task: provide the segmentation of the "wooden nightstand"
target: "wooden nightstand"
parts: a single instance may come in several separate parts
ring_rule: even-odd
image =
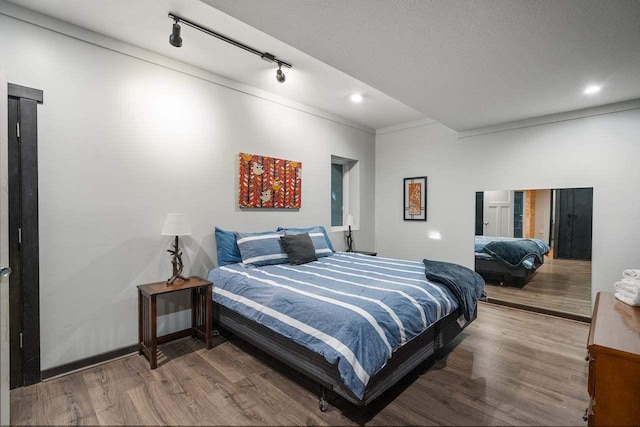
[[[212,306],[212,283],[199,277],[195,277],[169,285],[164,282],[157,282],[137,286],[138,290],[139,328],[139,341],[138,346],[139,354],[144,354],[150,362],[150,368],[154,370],[157,366],[157,345],[185,336],[190,332],[192,337],[198,337],[204,339],[207,349],[212,348],[212,323],[213,319]],[[192,325],[189,329],[157,337],[157,296],[187,289],[191,290]]]
[[[352,252],[365,255],[373,256],[377,256],[377,252],[365,251],[361,251],[357,250]]]

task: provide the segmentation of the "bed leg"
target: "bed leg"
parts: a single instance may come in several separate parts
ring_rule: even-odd
[[[328,408],[328,404],[326,398],[326,389],[324,386],[320,385],[320,396],[318,404],[321,412],[326,412]]]

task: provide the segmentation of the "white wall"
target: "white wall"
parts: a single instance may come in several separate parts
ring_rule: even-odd
[[[380,255],[419,260],[426,258],[456,262],[472,268],[474,263],[473,248],[475,192],[508,188],[594,187],[592,291],[610,290],[624,268],[640,268],[640,191],[636,188],[640,182],[640,109],[626,111],[458,139],[457,133],[437,123],[378,135],[376,139],[376,249]],[[402,177],[428,175],[428,222],[402,221]],[[443,240],[429,240],[428,231],[440,231]],[[540,161],[539,153],[546,153],[544,162]]]
[[[172,240],[159,235],[167,212],[188,213],[194,235],[181,240],[186,246],[186,274],[204,275],[215,265],[214,226],[243,231],[273,229],[278,226],[323,225],[330,230],[330,157],[334,155],[359,160],[362,186],[360,231],[355,233],[359,248],[374,248],[374,182],[375,150],[373,134],[283,105],[157,65],[4,16],[0,14],[0,69],[4,69],[10,82],[44,90],[44,104],[39,109],[40,297],[42,369],[137,343],[137,284],[167,279],[172,271],[166,251]],[[303,202],[300,211],[240,211],[237,207],[237,158],[239,151],[303,161]],[[182,329],[190,319],[188,298],[183,296],[160,303],[159,312],[172,312],[159,320],[160,334]],[[344,248],[343,233],[331,234],[335,247]]]

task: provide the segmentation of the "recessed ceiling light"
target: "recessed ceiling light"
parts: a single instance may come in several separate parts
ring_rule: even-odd
[[[353,94],[350,96],[350,100],[355,103],[359,103],[363,101],[363,96],[360,94]]]
[[[595,85],[591,85],[587,87],[586,87],[583,93],[586,95],[592,95],[597,93],[600,92],[601,88],[601,86]]]

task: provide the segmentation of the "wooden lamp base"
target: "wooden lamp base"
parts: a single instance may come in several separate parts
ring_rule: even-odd
[[[173,273],[171,277],[167,279],[166,284],[169,285],[173,284],[178,278],[184,281],[190,280],[181,275],[184,267],[181,257],[182,253],[180,251],[178,241],[178,236],[175,236],[175,239],[173,249],[167,250],[172,256],[172,261]]]

